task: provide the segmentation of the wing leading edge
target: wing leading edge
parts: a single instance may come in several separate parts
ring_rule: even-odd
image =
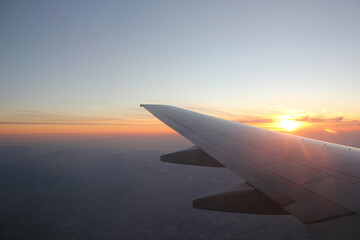
[[[334,225],[335,221],[352,218],[360,222],[359,214],[360,210],[360,149],[272,131],[226,120],[172,106],[143,104],[141,105],[164,123],[182,135],[215,160],[244,179],[254,188],[271,199],[287,212],[293,215],[304,223],[311,224],[311,230],[319,236],[324,232],[316,233],[326,224]],[[360,237],[359,224],[353,228],[358,231],[356,237]],[[336,236],[335,232],[330,236]]]

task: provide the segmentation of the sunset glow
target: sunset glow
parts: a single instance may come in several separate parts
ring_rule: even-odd
[[[146,114],[138,114],[132,118],[130,114],[103,117],[99,116],[58,115],[51,115],[51,117],[46,115],[34,114],[28,116],[24,114],[20,115],[5,115],[0,123],[0,134],[11,134],[76,133],[132,133],[137,134],[141,133],[168,134],[172,134],[176,132],[158,120]],[[243,111],[235,109],[227,109],[221,110],[221,107],[216,107],[199,110],[200,108],[187,106],[187,109],[199,112],[217,117],[271,130],[286,132],[291,132],[295,134],[299,131],[321,131],[334,134],[343,131],[358,131],[360,128],[358,120],[360,116],[355,114],[330,114],[319,116],[311,112],[303,112],[295,110],[283,109],[283,115],[275,112],[272,114],[258,112],[244,115]],[[139,107],[139,113],[146,110]]]
[[[301,123],[293,120],[292,121],[291,116],[283,116],[282,120],[279,123],[280,127],[284,129],[286,131],[293,131],[297,129],[301,126]]]
[[[0,134],[29,134],[68,133],[131,133],[135,134],[142,133],[147,134],[151,133],[156,134],[171,134],[175,131],[163,124],[145,124],[129,125],[97,125],[93,124],[83,125],[72,125],[50,124],[52,125],[44,124],[0,124]]]
[[[312,239],[311,232],[320,237],[349,236],[357,225],[341,226],[323,234],[321,230],[338,222],[346,224],[359,215],[360,191],[354,192],[360,183],[360,170],[351,166],[360,166],[360,32],[360,0],[330,1],[243,1],[195,0],[175,1],[164,0],[126,1],[79,0],[75,1],[4,1],[0,2],[0,161],[2,197],[0,202],[2,209],[1,239],[17,238],[28,239],[55,238],[90,239],[158,239],[181,238],[190,239],[283,238]],[[191,210],[191,199],[215,190],[248,183],[261,190],[251,206],[235,206],[230,198],[218,206],[216,201],[200,204],[202,198],[193,201],[194,208],[224,210],[230,213]],[[272,218],[245,214],[236,215],[229,212],[269,214],[289,213],[294,215]]]

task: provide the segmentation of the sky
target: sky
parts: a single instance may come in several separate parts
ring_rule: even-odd
[[[350,1],[185,1],[0,1],[0,134],[57,133],[173,133],[139,105],[143,103],[167,104],[202,112],[219,117],[280,131],[320,131],[326,134],[360,131],[360,1]]]

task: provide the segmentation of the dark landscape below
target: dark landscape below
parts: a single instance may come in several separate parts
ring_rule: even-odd
[[[226,169],[219,169],[163,163],[159,161],[159,155],[190,146],[188,142],[179,136],[68,136],[39,136],[1,137],[0,142],[0,239],[313,239],[304,226],[292,216],[271,216],[251,215],[192,209],[192,199],[219,189],[235,185],[243,180]]]

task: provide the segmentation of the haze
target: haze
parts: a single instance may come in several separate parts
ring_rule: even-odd
[[[265,123],[276,122],[286,114],[296,119],[307,119],[307,128],[321,121],[322,127],[315,126],[316,130],[350,131],[359,130],[360,48],[360,18],[359,1],[165,1],[7,1],[1,3],[0,84],[0,134],[25,133],[131,132],[170,132],[164,126],[138,107],[140,103],[159,103],[191,108],[229,119],[263,126],[276,130],[284,130]]]
[[[185,148],[192,145],[138,105],[142,103],[168,104],[251,125],[356,147],[360,147],[360,1],[218,1],[212,0],[186,1],[103,1],[0,1],[0,187],[3,193],[0,203],[0,239],[253,239],[312,239],[311,235],[300,222],[291,216],[261,216],[196,210],[191,207],[191,199],[243,181],[226,169],[214,169],[159,163],[160,155]]]

